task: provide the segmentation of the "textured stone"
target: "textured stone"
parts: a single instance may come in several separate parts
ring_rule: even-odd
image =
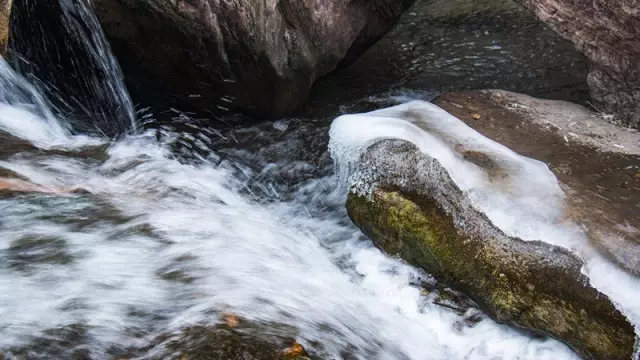
[[[517,0],[526,6],[534,10],[538,17],[562,36],[572,41],[578,50],[584,54],[590,62],[590,70],[588,81],[592,96],[599,104],[600,110],[618,115],[621,121],[637,128],[640,124],[640,0],[601,0],[589,1],[567,0]]]
[[[231,0],[173,0],[95,0],[96,11],[114,50],[126,72],[139,75],[138,80],[147,90],[168,89],[172,100],[200,107],[240,110],[264,117],[277,117],[291,112],[305,102],[310,88],[316,79],[331,72],[341,63],[350,62],[387,32],[413,0],[316,0],[308,1],[286,0]]]

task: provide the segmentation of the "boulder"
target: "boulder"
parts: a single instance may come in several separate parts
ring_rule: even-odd
[[[99,18],[125,73],[136,77],[133,89],[142,85],[141,92],[165,97],[170,100],[203,108],[226,110],[235,109],[264,117],[278,117],[288,113],[303,104],[314,81],[355,58],[390,30],[403,11],[411,4],[413,0],[378,0],[364,1],[322,0],[300,1],[293,0],[267,1],[234,0],[230,1],[210,0],[95,0],[94,4]],[[163,95],[158,89],[168,89]]]
[[[564,0],[517,0],[534,11],[540,19],[565,38],[573,42],[578,50],[588,58],[590,65],[588,81],[593,99],[598,102],[600,110],[618,115],[621,121],[637,128],[640,124],[640,0],[606,0],[586,1]]]
[[[545,163],[561,183],[568,206],[567,216],[587,230],[590,242],[606,256],[628,272],[640,277],[640,206],[640,168],[640,133],[616,126],[604,120],[600,114],[594,113],[581,106],[563,101],[544,100],[520,94],[496,90],[486,90],[448,93],[439,96],[434,102],[483,135],[506,146],[519,154]]]
[[[526,241],[508,236],[494,225],[484,214],[476,210],[465,193],[461,191],[438,161],[425,154],[412,144],[402,140],[380,140],[367,148],[355,169],[357,177],[347,199],[348,214],[354,223],[381,248],[428,272],[468,294],[496,321],[540,333],[550,335],[566,343],[586,359],[631,359],[636,339],[634,327],[614,306],[609,298],[589,285],[589,280],[581,273],[582,261],[568,250],[540,241]]]

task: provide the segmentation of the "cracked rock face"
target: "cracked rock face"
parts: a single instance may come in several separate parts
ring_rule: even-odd
[[[193,106],[226,109],[236,109],[268,117],[277,117],[293,111],[304,102],[315,79],[331,72],[340,64],[351,61],[392,28],[393,24],[413,0],[319,0],[305,1],[283,0],[136,0],[96,0],[93,5],[116,54],[126,72],[138,76],[147,88],[158,89],[171,88],[170,98]]]
[[[640,0],[604,0],[588,1],[566,0],[519,0],[522,4],[535,11],[538,17],[562,36],[574,43],[577,49],[587,57],[590,63],[590,70],[588,80],[592,96],[599,104],[601,111],[616,114],[622,122],[637,128],[640,126]]]

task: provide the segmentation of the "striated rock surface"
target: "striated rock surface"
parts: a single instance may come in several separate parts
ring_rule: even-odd
[[[352,188],[347,203],[349,216],[376,244],[387,252],[398,256],[466,292],[497,321],[552,336],[565,342],[586,359],[630,359],[633,353],[635,340],[634,328],[605,295],[590,286],[587,278],[581,273],[582,261],[568,250],[538,241],[526,241],[508,236],[492,224],[486,216],[475,209],[468,198],[452,180],[445,169],[434,159],[423,153],[410,143],[402,140],[382,140],[368,147],[357,166],[358,186]]]
[[[263,0],[258,1],[240,0],[227,1],[211,0],[186,1],[182,0],[98,0],[94,2],[97,14],[117,56],[126,73],[132,74],[137,85],[168,100],[213,109],[236,109],[266,117],[277,117],[292,111],[304,103],[311,86],[316,79],[331,72],[341,63],[348,63],[385,34],[413,0],[377,0],[365,1],[319,0],[305,1],[283,0],[279,1]],[[156,89],[171,89],[163,94]]]
[[[602,111],[614,113],[625,123],[636,127],[640,127],[640,0],[605,0],[587,1],[565,0],[518,0],[524,5],[534,10],[538,17],[562,36],[572,41],[580,52],[584,53],[590,62],[590,69],[588,80],[592,96],[600,105]]]

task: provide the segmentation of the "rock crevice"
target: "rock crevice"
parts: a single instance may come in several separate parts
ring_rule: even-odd
[[[517,0],[522,4],[533,10],[540,19],[565,38],[573,42],[578,50],[586,56],[590,63],[590,71],[587,79],[591,90],[591,95],[599,104],[599,110],[616,114],[623,123],[636,127],[640,126],[640,0],[608,0],[586,1],[564,0]]]

